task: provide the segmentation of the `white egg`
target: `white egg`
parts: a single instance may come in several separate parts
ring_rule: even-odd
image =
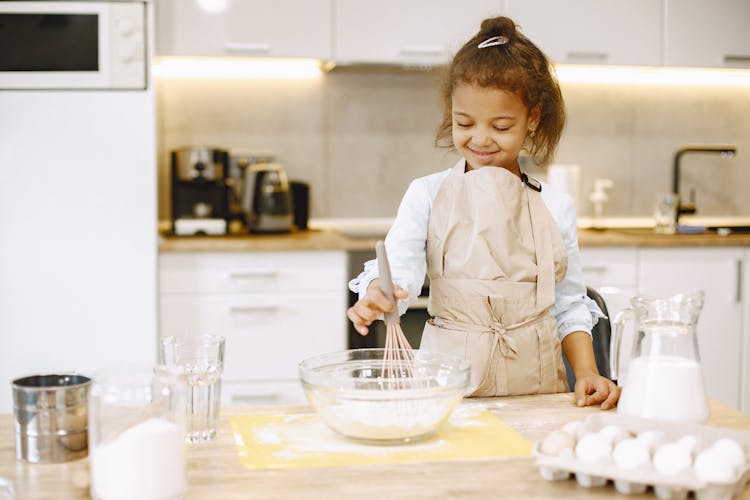
[[[598,433],[589,433],[580,438],[576,446],[575,451],[576,457],[582,461],[590,463],[611,463],[611,443],[604,437]]]
[[[622,440],[630,437],[629,433],[622,426],[614,424],[610,424],[603,427],[597,432],[610,441],[613,446]]]
[[[694,469],[697,477],[702,480],[709,482],[726,483],[732,482],[735,478],[736,470],[734,466],[722,456],[720,452],[713,448],[709,448],[699,453],[695,460]]]
[[[675,475],[689,468],[692,463],[691,455],[685,446],[681,446],[676,443],[667,443],[657,448],[653,457],[653,464],[656,471],[662,474],[669,475]]]
[[[556,430],[549,433],[542,442],[540,449],[541,452],[548,455],[557,456],[561,455],[565,450],[569,450],[571,455],[576,443],[575,438],[570,434],[562,430]]]
[[[634,438],[627,438],[622,440],[614,447],[613,458],[614,463],[620,467],[627,469],[634,469],[646,465],[650,462],[650,454],[645,444]]]
[[[584,429],[585,425],[582,420],[576,420],[569,422],[563,426],[562,430],[573,436],[573,437],[577,439],[581,437],[584,433]]]
[[[682,447],[687,450],[691,457],[695,455],[696,451],[697,451],[698,439],[695,435],[685,435],[677,440],[676,443],[678,446]]]
[[[715,450],[735,467],[738,468],[742,467],[746,462],[747,458],[741,445],[734,440],[729,438],[721,438],[714,443],[711,448]]]
[[[637,435],[636,439],[645,445],[650,453],[653,454],[656,449],[660,446],[666,442],[666,438],[663,432],[654,430],[655,431],[647,431],[641,432]]]

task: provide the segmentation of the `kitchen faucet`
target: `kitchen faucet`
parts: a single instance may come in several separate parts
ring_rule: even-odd
[[[736,152],[736,147],[732,145],[685,145],[676,151],[674,158],[672,185],[673,192],[679,196],[680,164],[682,156],[688,153],[718,153],[723,158],[733,157]],[[691,202],[683,202],[680,196],[678,203],[678,207],[675,217],[675,222],[678,223],[680,215],[685,214],[692,214],[696,213],[696,209],[694,197],[695,196],[691,195]]]

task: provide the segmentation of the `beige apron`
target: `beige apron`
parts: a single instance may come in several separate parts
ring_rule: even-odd
[[[429,220],[427,243],[427,270],[430,281],[429,313],[434,318],[425,325],[420,350],[462,355],[472,363],[471,396],[496,396],[564,392],[569,391],[563,362],[556,321],[548,311],[555,301],[555,283],[564,277],[567,267],[567,256],[558,227],[545,205],[540,193],[504,168],[486,167],[465,172],[463,160],[452,170],[439,189],[434,200]]]

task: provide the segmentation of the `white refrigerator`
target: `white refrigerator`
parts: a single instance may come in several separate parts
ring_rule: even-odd
[[[157,356],[156,282],[157,248],[157,213],[154,93],[150,84],[146,90],[0,91],[0,413],[11,413],[11,379],[29,374],[76,372],[90,375],[98,368],[121,363],[153,363]]]

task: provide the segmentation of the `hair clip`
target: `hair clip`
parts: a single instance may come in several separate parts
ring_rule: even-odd
[[[504,45],[504,44],[508,43],[508,37],[504,36],[495,36],[487,39],[479,44],[478,47],[480,49],[489,47],[494,46]]]

